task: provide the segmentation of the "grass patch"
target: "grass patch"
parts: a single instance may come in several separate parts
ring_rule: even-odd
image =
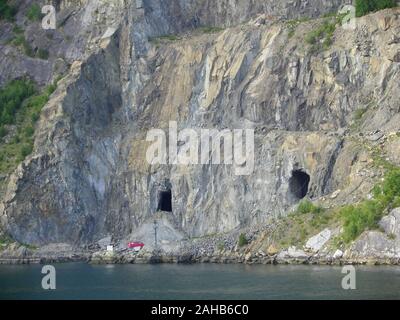
[[[327,227],[331,228],[340,224],[339,218],[334,210],[327,210],[319,207],[312,204],[305,204],[299,205],[299,209],[295,212],[282,219],[272,234],[272,242],[276,245],[278,249],[283,249],[292,246],[300,247],[305,244],[308,239]]]
[[[318,51],[322,49],[326,49],[330,47],[332,43],[332,41],[333,35],[336,29],[336,22],[326,21],[323,24],[316,29],[308,33],[305,38],[305,42],[311,46],[312,51]]]
[[[333,37],[336,30],[337,25],[341,24],[346,14],[335,14],[327,14],[324,19],[322,24],[321,24],[315,29],[306,34],[305,38],[305,42],[310,46],[310,52],[319,52],[327,49],[332,45],[333,41]]]
[[[151,42],[166,41],[177,41],[182,39],[180,37],[176,35],[171,34],[169,35],[164,35],[159,37],[155,37],[150,39]]]
[[[309,214],[307,213],[317,214],[321,213],[325,210],[322,207],[314,205],[311,201],[307,200],[304,200],[300,202],[296,211],[297,214]]]
[[[198,30],[202,33],[205,34],[211,34],[220,32],[224,30],[223,28],[217,27],[208,26],[204,27],[200,27]]]
[[[342,218],[344,231],[341,237],[345,243],[349,243],[359,237],[364,231],[369,230],[378,229],[379,227],[378,223],[384,214],[395,208],[400,206],[400,169],[396,168],[387,172],[383,183],[374,187],[373,192],[373,199],[369,200],[365,200],[356,205],[349,205],[341,208],[340,213],[341,218]]]
[[[217,244],[217,248],[219,251],[223,251],[225,248],[225,243],[222,241],[221,241]]]
[[[359,108],[361,109],[357,109],[354,114],[354,120],[358,121],[361,120],[364,115],[367,111],[369,109],[365,108]]]
[[[13,33],[18,34],[16,35],[21,34],[25,33],[24,32],[24,29],[15,24],[14,23],[13,30],[12,29]]]
[[[24,35],[22,34],[17,34],[15,38],[10,41],[10,44],[16,47],[22,48],[23,52],[28,56],[30,57],[34,57],[35,55],[33,50],[28,41],[26,40]]]
[[[397,6],[397,1],[395,0],[356,0],[355,4],[356,10],[356,16],[359,17],[363,16],[369,13],[381,10],[388,8],[392,8]]]
[[[38,21],[42,19],[41,7],[37,4],[32,4],[28,9],[26,13],[26,17],[31,21]]]
[[[300,24],[306,22],[310,20],[309,18],[305,17],[304,18],[291,20],[287,21],[286,26],[287,24],[288,32],[288,37],[291,38],[295,35],[297,28]]]
[[[18,29],[16,33],[14,30],[15,36],[15,37],[9,41],[9,45],[10,44],[18,48],[21,48],[25,55],[26,55],[32,58],[38,58],[43,60],[47,60],[49,58],[49,54],[48,50],[40,48],[38,49],[36,53],[34,51],[29,43],[26,39],[23,33],[23,29]],[[16,28],[20,28],[17,25]]]

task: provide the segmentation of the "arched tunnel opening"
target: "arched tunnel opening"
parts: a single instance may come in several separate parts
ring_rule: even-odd
[[[159,192],[158,203],[158,211],[172,212],[172,194],[171,190],[167,190],[165,191],[161,191]]]
[[[301,170],[295,170],[292,172],[292,176],[289,181],[289,189],[291,193],[296,199],[300,200],[304,198],[307,194],[309,189],[310,177],[307,173]]]

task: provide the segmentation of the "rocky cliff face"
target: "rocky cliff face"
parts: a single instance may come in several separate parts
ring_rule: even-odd
[[[307,183],[306,192],[309,198],[326,200],[331,206],[356,201],[368,194],[380,171],[371,169],[364,143],[377,142],[367,134],[378,130],[392,137],[384,146],[389,150],[398,143],[395,133],[399,131],[399,91],[400,13],[399,9],[387,10],[357,20],[356,29],[350,31],[337,26],[331,46],[317,52],[303,37],[324,23],[324,18],[305,22],[288,20],[305,16],[316,17],[335,10],[346,1],[234,1],[99,1],[83,1],[59,1],[59,15],[62,19],[62,31],[71,36],[49,46],[50,58],[41,69],[37,61],[10,55],[13,48],[2,46],[2,82],[23,74],[37,75],[30,68],[34,65],[41,70],[37,80],[44,83],[50,81],[60,60],[68,71],[42,113],[35,135],[35,150],[7,180],[8,186],[0,207],[3,229],[19,242],[39,245],[62,242],[79,245],[93,242],[111,234],[116,239],[139,235],[158,209],[163,192],[171,194],[172,213],[164,213],[177,233],[190,237],[227,232],[244,227],[261,225],[271,218],[286,214],[304,195],[300,189]],[[145,157],[147,148],[146,133],[153,128],[168,130],[169,121],[176,121],[179,129],[255,129],[255,166],[252,175],[235,176],[233,166],[207,164],[191,166],[149,165]],[[367,111],[361,121],[355,121],[354,114],[361,109]],[[16,63],[21,58],[28,67]],[[158,37],[170,34],[178,34],[173,37]]]

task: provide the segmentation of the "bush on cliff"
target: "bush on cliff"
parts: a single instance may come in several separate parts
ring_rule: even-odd
[[[0,174],[8,174],[33,151],[34,132],[35,124],[38,119],[42,109],[49,99],[50,95],[55,91],[58,79],[39,93],[36,91],[36,85],[30,80],[23,79],[11,81],[0,90],[0,137],[7,135],[9,131],[11,136],[6,143],[5,139],[0,140]],[[12,128],[13,130],[7,130]]]
[[[9,5],[7,0],[0,0],[0,20],[3,19],[7,20],[12,21],[14,17],[17,12],[17,8],[15,6]]]
[[[343,207],[340,212],[343,222],[343,227],[344,229],[342,237],[344,242],[348,243],[354,240],[366,230],[376,229],[379,228],[378,223],[383,216],[385,211],[389,211],[394,208],[400,206],[400,169],[392,169],[386,175],[384,181],[381,185],[377,185],[373,191],[375,197],[371,200],[366,200],[356,205],[351,205]]]
[[[22,102],[27,98],[31,96],[35,93],[35,88],[32,82],[28,80],[14,80],[9,83],[2,89],[0,89],[0,126],[5,124],[9,124],[14,123],[15,119],[15,115],[17,111],[21,108]]]
[[[397,5],[397,1],[395,0],[356,0],[356,13],[357,17],[360,17],[372,12],[388,8],[396,7]]]
[[[248,244],[248,241],[245,235],[246,234],[241,233],[243,234],[240,234],[238,242],[238,244],[241,248],[242,247]]]
[[[323,208],[315,205],[310,201],[308,200],[302,200],[298,206],[297,211],[298,214],[305,214],[310,213],[317,214],[323,212],[324,210]]]

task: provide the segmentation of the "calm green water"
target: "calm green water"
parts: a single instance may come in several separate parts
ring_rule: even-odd
[[[57,272],[57,289],[53,291],[44,291],[41,287],[41,265],[19,266],[0,266],[0,299],[400,299],[400,267],[356,267],[357,289],[348,291],[341,289],[342,272],[340,267],[298,266],[261,266],[199,264],[195,265],[132,265],[96,266],[80,263],[55,265]]]

